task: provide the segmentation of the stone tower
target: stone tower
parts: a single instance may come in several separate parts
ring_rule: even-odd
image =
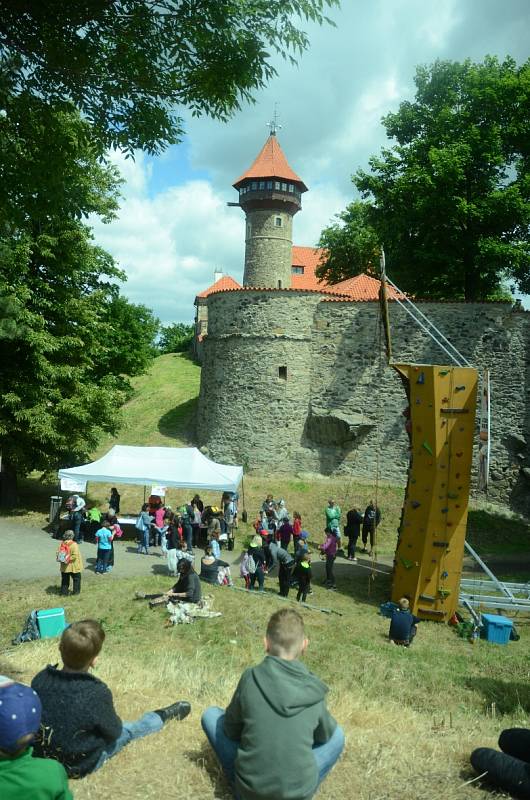
[[[273,127],[271,133],[261,151],[251,166],[233,185],[239,192],[239,205],[245,211],[246,219],[244,285],[263,288],[289,288],[291,284],[292,244],[292,224],[294,215],[301,209],[301,196],[308,188],[290,167],[280,147]]]

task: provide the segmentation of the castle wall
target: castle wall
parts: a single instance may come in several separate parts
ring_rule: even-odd
[[[291,213],[280,210],[261,208],[246,212],[246,228],[244,286],[287,288],[291,286],[292,232],[293,218]],[[281,227],[276,225],[276,218],[281,219],[282,223]]]
[[[326,474],[352,474],[373,480],[378,459],[382,479],[404,484],[408,462],[408,445],[402,413],[408,402],[396,371],[387,368],[379,338],[377,303],[331,302],[320,295],[291,292],[242,292],[216,294],[209,298],[209,331],[205,341],[198,423],[199,444],[207,446],[210,457],[255,468],[283,471],[314,471]],[[447,336],[474,367],[491,369],[492,397],[492,450],[490,498],[530,511],[528,484],[520,468],[530,466],[530,378],[530,314],[512,312],[508,304],[419,303],[419,307]],[[446,364],[449,357],[394,303],[390,307],[395,362]],[[287,377],[279,377],[279,368],[287,366]]]

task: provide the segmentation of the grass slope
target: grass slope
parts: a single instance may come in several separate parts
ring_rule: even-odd
[[[494,745],[502,727],[527,725],[530,702],[528,654],[529,628],[522,621],[520,642],[501,647],[482,642],[471,645],[445,626],[422,622],[415,646],[409,651],[387,644],[388,622],[377,615],[378,604],[388,597],[388,578],[355,573],[347,563],[336,564],[338,592],[332,595],[315,583],[312,605],[335,608],[343,616],[302,609],[311,642],[305,662],[330,685],[329,706],[347,733],[347,748],[340,763],[324,784],[319,796],[324,800],[422,800],[429,798],[468,800],[493,796],[476,784],[459,788],[472,774],[467,763],[471,749],[479,745]],[[89,800],[108,797],[136,800],[165,797],[202,799],[229,798],[227,787],[200,727],[200,712],[210,704],[226,705],[244,668],[262,659],[262,636],[269,614],[284,603],[275,594],[276,580],[268,580],[265,597],[214,587],[210,590],[223,617],[170,629],[164,628],[164,609],[150,611],[146,603],[132,600],[135,588],[161,592],[169,586],[169,578],[158,575],[137,579],[98,578],[85,571],[81,596],[59,599],[49,580],[11,582],[0,590],[0,672],[28,682],[46,663],[58,661],[57,640],[46,640],[11,649],[8,641],[20,630],[28,609],[64,604],[69,621],[93,616],[102,621],[108,634],[96,674],[113,688],[117,710],[126,720],[182,697],[193,703],[193,715],[182,723],[170,723],[161,733],[131,745],[99,773],[72,785],[76,800]],[[135,381],[136,394],[124,409],[124,427],[115,441],[126,444],[184,445],[193,441],[193,424],[199,377],[199,369],[181,356],[165,356],[155,360],[149,373]],[[323,508],[330,495],[345,509],[354,503],[363,507],[374,491],[370,485],[334,479],[301,480],[293,475],[249,475],[245,480],[245,505],[253,515],[268,491],[287,500],[290,510],[299,510],[314,539],[322,538]],[[519,521],[490,509],[474,511],[470,518],[471,538],[480,550],[526,545],[529,530]],[[379,498],[383,513],[378,550],[390,554],[394,547],[403,489],[383,486]],[[42,521],[53,486],[39,485],[33,480],[26,482],[22,517]],[[144,492],[137,487],[123,487],[122,510],[136,512]],[[90,486],[91,499],[103,504],[110,487]],[[173,489],[167,499],[174,506],[186,495]],[[102,443],[98,456],[115,442],[110,439]],[[218,501],[218,495],[205,493],[205,501]],[[290,769],[288,752],[281,768]],[[240,540],[249,529],[242,526]]]
[[[302,609],[311,643],[305,661],[330,687],[329,706],[347,734],[347,747],[341,762],[325,783],[319,795],[323,800],[339,798],[366,800],[423,800],[427,798],[468,799],[491,796],[476,786],[457,788],[473,775],[467,764],[470,750],[477,745],[494,745],[501,727],[526,725],[530,702],[527,628],[523,627],[521,641],[504,647],[463,641],[446,626],[422,622],[414,647],[409,651],[387,644],[388,621],[376,615],[378,603],[387,595],[385,580],[353,579],[346,565],[337,571],[339,592],[332,595],[316,584],[310,603],[340,611],[343,616]],[[182,697],[193,703],[192,717],[182,723],[171,723],[160,734],[133,744],[99,773],[71,785],[77,800],[107,797],[141,800],[160,797],[229,798],[228,790],[200,727],[200,713],[210,704],[226,705],[244,668],[262,658],[262,636],[269,614],[286,603],[275,596],[276,580],[269,580],[265,597],[218,587],[208,588],[222,617],[168,629],[164,627],[165,610],[150,610],[145,601],[132,600],[135,588],[156,591],[167,587],[168,579],[161,576],[116,580],[84,575],[82,595],[64,600],[68,620],[95,617],[103,622],[108,636],[95,674],[112,687],[118,712],[127,720]],[[54,588],[41,580],[31,585],[21,582],[2,587],[0,609],[3,644],[20,629],[22,608],[56,605]],[[0,672],[27,682],[44,664],[58,661],[57,640],[45,640],[0,652]],[[289,769],[289,754],[281,768]]]

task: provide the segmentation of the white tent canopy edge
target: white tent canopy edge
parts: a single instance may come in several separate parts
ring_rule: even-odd
[[[61,469],[57,472],[59,479],[65,478],[81,482],[85,481],[102,482],[114,484],[129,484],[147,486],[153,483],[167,487],[236,491],[243,477],[243,467],[239,466],[219,464],[209,459],[196,448],[142,447],[115,445],[110,451],[97,461],[77,467]]]

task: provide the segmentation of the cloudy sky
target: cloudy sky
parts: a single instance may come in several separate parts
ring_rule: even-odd
[[[322,228],[353,198],[350,176],[386,143],[381,116],[397,107],[402,100],[412,98],[415,65],[430,63],[437,58],[482,60],[486,54],[511,55],[520,63],[530,56],[530,0],[342,0],[342,8],[330,13],[337,27],[306,26],[311,44],[296,68],[277,61],[278,75],[265,90],[256,95],[256,105],[246,106],[227,125],[205,119],[187,119],[185,141],[154,160],[139,153],[134,162],[113,155],[126,181],[119,219],[109,225],[94,225],[95,240],[113,254],[129,277],[122,291],[131,301],[149,306],[164,323],[193,321],[195,295],[212,283],[214,270],[221,270],[241,281],[244,257],[244,215],[240,209],[227,207],[227,201],[238,201],[232,182],[249,166],[265,142],[276,102],[282,128],[277,136],[290,164],[309,188],[294,224],[294,244],[315,246]]]

